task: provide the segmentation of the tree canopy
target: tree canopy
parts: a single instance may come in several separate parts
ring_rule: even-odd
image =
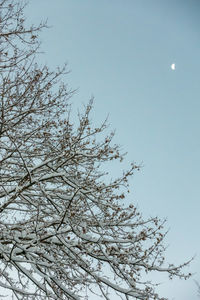
[[[113,144],[113,132],[107,135],[102,134],[107,127],[106,121],[99,127],[92,126],[89,114],[92,107],[92,100],[86,107],[84,112],[78,115],[79,123],[75,125],[70,115],[70,99],[73,93],[62,81],[65,67],[52,72],[46,65],[40,67],[36,62],[39,46],[38,33],[46,24],[26,28],[22,1],[0,0],[0,205],[0,283],[1,291],[10,291],[16,299],[87,299],[87,291],[98,293],[105,299],[110,299],[109,293],[116,293],[124,299],[164,299],[156,294],[151,278],[151,272],[166,272],[170,278],[175,276],[186,279],[191,275],[183,273],[182,269],[188,262],[178,266],[165,263],[165,253],[163,221],[154,216],[145,220],[134,204],[126,205],[125,201],[128,190],[128,178],[140,167],[133,163],[127,171],[117,178],[111,180],[105,179],[107,174],[106,162],[122,160],[124,156],[118,145]]]

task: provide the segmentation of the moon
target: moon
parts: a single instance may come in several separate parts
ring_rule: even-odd
[[[174,70],[176,69],[175,63],[172,63],[171,65],[171,69]]]

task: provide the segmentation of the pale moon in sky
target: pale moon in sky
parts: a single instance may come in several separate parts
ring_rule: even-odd
[[[174,70],[175,70],[175,63],[171,64],[171,69]]]

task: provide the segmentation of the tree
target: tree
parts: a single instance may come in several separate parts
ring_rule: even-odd
[[[37,36],[38,32],[45,24],[26,29],[22,1],[0,0],[0,78],[1,82],[0,91],[0,215],[0,282],[1,290],[10,290],[16,299],[87,299],[86,291],[97,287],[103,299],[109,299],[109,292],[114,291],[124,299],[161,299],[154,290],[154,285],[149,281],[142,282],[144,273],[150,274],[152,271],[168,273],[170,277],[188,278],[191,274],[183,274],[182,269],[188,262],[178,266],[164,264],[165,247],[164,242],[163,222],[155,216],[145,220],[134,205],[124,206],[124,199],[128,190],[128,178],[141,167],[134,164],[118,178],[111,180],[106,179],[106,162],[122,160],[124,156],[120,151],[120,147],[112,143],[113,133],[105,136],[104,131],[107,127],[106,122],[96,129],[92,126],[89,115],[92,105],[91,100],[83,113],[78,114],[79,122],[77,126],[71,121],[69,99],[73,93],[61,80],[66,68],[51,72],[47,66],[40,67],[35,61],[39,44]],[[105,267],[109,274],[109,278],[105,276]]]

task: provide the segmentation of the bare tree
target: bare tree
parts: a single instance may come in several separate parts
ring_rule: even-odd
[[[26,29],[24,23],[23,8],[22,1],[0,0],[0,131],[0,290],[10,290],[16,299],[87,299],[87,290],[98,291],[104,299],[109,299],[109,292],[113,291],[120,295],[122,299],[162,299],[155,293],[152,281],[142,281],[144,273],[151,274],[152,271],[169,273],[170,278],[177,276],[185,279],[191,275],[182,273],[182,269],[188,262],[178,266],[164,264],[165,247],[163,241],[165,234],[163,230],[163,222],[156,217],[145,220],[134,205],[124,206],[124,199],[128,189],[128,179],[139,167],[134,164],[120,177],[113,180],[106,179],[107,162],[118,160],[122,161],[124,155],[120,153],[119,146],[112,143],[113,133],[106,136],[102,134],[107,126],[105,121],[100,127],[93,128],[89,116],[92,105],[92,101],[86,106],[85,112],[78,115],[79,124],[75,125],[71,122],[69,100],[72,93],[60,80],[66,69],[59,69],[53,73],[45,66],[41,68],[35,63],[35,55],[39,46],[37,34],[44,24]],[[105,276],[108,271],[109,277]]]

